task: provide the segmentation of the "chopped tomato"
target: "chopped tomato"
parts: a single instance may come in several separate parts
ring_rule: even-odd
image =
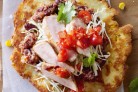
[[[76,30],[72,30],[70,34],[72,35],[75,40],[78,39],[79,39],[85,36],[86,34],[86,30],[82,28],[80,28]]]
[[[81,28],[77,30],[76,33],[76,38],[79,39],[83,38],[86,34],[86,30],[82,28]]]
[[[88,35],[92,35],[96,33],[97,35],[101,30],[101,26],[96,26],[98,27],[90,28],[89,31]]]
[[[88,35],[90,35],[90,36],[96,33],[96,31],[95,30],[91,28],[90,30],[89,28],[89,32]]]
[[[68,58],[68,54],[66,49],[61,49],[58,55],[58,61],[61,62],[66,62]]]
[[[89,11],[81,10],[80,12],[79,10],[78,17],[81,18],[86,24],[87,22],[87,24],[91,21],[92,17]]]
[[[84,49],[90,46],[89,38],[84,37],[78,40],[77,41],[76,43],[77,45],[78,46],[83,49]]]
[[[60,38],[66,38],[67,34],[67,32],[65,31],[60,31],[58,34]]]
[[[59,33],[60,41],[58,44],[59,44],[61,50],[62,49],[68,49],[75,50],[77,46],[78,47],[79,47],[83,49],[84,49],[90,46],[91,45],[95,46],[97,45],[101,45],[103,41],[102,37],[98,34],[100,32],[101,28],[101,26],[98,26],[96,27],[92,29],[92,28],[90,29],[88,34],[86,34],[86,30],[82,28],[77,29],[73,30],[72,30],[70,34],[67,34],[66,31],[61,32]],[[61,58],[65,56],[60,56],[60,53],[59,56],[59,61],[63,62],[67,59],[66,58],[62,59],[64,58]]]
[[[69,78],[70,76],[70,74],[66,69],[62,68],[56,68],[55,73],[57,75],[63,78]]]
[[[61,48],[72,49],[73,45],[74,47],[75,42],[73,38],[73,36],[69,35],[67,35],[65,39],[62,39],[60,40]]]
[[[94,27],[94,30],[99,33],[101,30],[101,26],[96,26],[98,27]]]
[[[83,63],[78,63],[76,66],[76,67],[80,72],[82,64]]]
[[[103,40],[101,36],[97,34],[93,34],[90,39],[90,42],[93,46],[100,45],[102,44]]]

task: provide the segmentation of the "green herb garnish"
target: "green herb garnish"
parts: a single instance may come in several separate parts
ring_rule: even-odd
[[[132,80],[129,86],[129,91],[132,92],[138,92],[138,78],[134,78],[136,79]]]
[[[66,24],[70,23],[73,17],[74,17],[76,13],[75,9],[73,5],[70,1],[67,1],[64,5],[62,2],[59,6],[58,17],[57,18],[58,22],[61,21],[65,23]]]
[[[91,56],[87,58],[85,58],[83,59],[83,63],[84,67],[92,67],[97,57],[98,57],[97,54],[93,53],[95,54],[91,54]]]

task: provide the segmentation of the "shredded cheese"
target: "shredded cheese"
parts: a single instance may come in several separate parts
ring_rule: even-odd
[[[111,1],[110,0],[106,0],[108,3],[111,8]]]
[[[101,20],[100,19],[97,23],[97,21],[101,12],[105,11],[104,7],[103,9],[99,11],[98,9],[97,12],[96,12],[92,15],[93,17],[92,21],[90,21],[87,27],[87,29],[86,33],[88,33],[91,26],[93,28],[99,26],[97,25],[101,25],[101,29],[102,28],[100,32],[99,31],[99,35],[102,35],[102,38],[105,34],[106,36],[107,37],[111,47],[112,49],[112,44],[110,39],[106,31],[105,27],[105,23]]]
[[[94,62],[93,67],[92,65],[95,76],[98,76],[98,71],[97,73],[98,69],[97,62]]]
[[[40,77],[35,79],[35,81],[40,80],[40,79],[46,79],[44,80],[45,84],[49,92],[64,92],[65,91],[65,89],[62,90],[59,86],[62,85],[46,77],[47,77],[41,74],[40,74]],[[40,69],[41,67],[42,62],[40,62],[39,64],[36,65],[31,65],[32,64],[24,63],[39,70],[42,70]],[[51,91],[50,87],[53,87]],[[50,84],[49,86],[48,84]],[[52,86],[51,85],[52,85]]]
[[[50,90],[47,91],[52,92],[64,92],[64,88],[63,91],[59,86],[60,84],[42,75],[41,76],[46,79],[46,82],[47,82],[51,85],[52,85],[52,86],[53,87],[51,91],[50,88],[51,86],[48,85],[47,84],[47,83],[44,83],[48,86],[46,87]]]
[[[82,69],[83,71],[83,63],[81,63],[80,70],[79,70],[77,66],[79,63],[81,58],[77,58],[77,60],[75,62],[75,70],[74,75],[78,76],[83,73]]]
[[[99,17],[102,11],[103,13],[105,11],[104,7],[103,9],[99,11],[98,9],[92,16],[93,17],[92,21],[90,21],[87,27],[86,33],[89,33],[89,29],[92,28],[97,27],[99,24],[101,27],[101,31],[100,29],[99,35],[103,36],[102,37],[103,39],[105,35],[106,36],[109,42],[111,48],[112,48],[112,44],[110,38],[107,33],[106,30],[105,26],[106,26],[104,21],[103,23],[103,21],[99,19]],[[102,51],[102,47],[103,46],[99,45],[95,47],[91,46],[90,48],[91,48],[90,52],[91,50],[91,54],[96,53],[97,54],[99,59],[103,60],[107,60],[107,59],[110,55],[109,51],[107,55],[102,54],[104,53]],[[96,62],[95,62],[92,67],[93,67],[93,70],[96,77],[98,75],[97,70],[100,69],[101,71],[100,65]],[[108,0],[109,4],[110,6],[110,0]]]

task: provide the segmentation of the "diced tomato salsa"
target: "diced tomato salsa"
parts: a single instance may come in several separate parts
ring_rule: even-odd
[[[78,16],[80,18],[87,24],[91,21],[92,17],[89,11],[84,10],[80,10],[82,11],[79,11]]]
[[[68,49],[73,49],[77,47],[79,47],[83,49],[84,49],[92,45],[94,46],[99,45],[103,44],[102,43],[102,38],[98,33],[100,28],[99,27],[94,29],[96,29],[96,32],[93,28],[89,34],[86,34],[86,30],[82,28],[76,29],[77,30],[72,30],[71,33],[68,34],[64,31],[60,32],[59,34],[60,40],[59,44],[61,48]]]
[[[58,61],[63,62],[67,61],[68,59],[68,57],[67,50],[65,49],[76,50],[77,47],[79,47],[83,49],[87,48],[92,45],[92,46],[101,45],[102,45],[103,41],[102,35],[101,37],[99,34],[99,33],[101,29],[101,28],[99,25],[98,27],[94,27],[96,28],[90,30],[88,34],[87,34],[85,29],[81,28],[72,30],[70,33],[67,33],[65,29],[65,31],[62,31],[58,33],[60,40],[58,44],[61,50],[59,52],[58,57]]]
[[[62,68],[56,68],[55,70],[55,74],[62,78],[69,78],[70,76],[70,74],[66,69]]]

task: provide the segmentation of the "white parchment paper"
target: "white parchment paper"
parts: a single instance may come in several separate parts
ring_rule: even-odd
[[[17,8],[19,4],[22,0],[3,0],[3,17],[2,34],[2,53],[3,57],[2,55],[3,67],[3,92],[38,92],[29,82],[18,75],[16,71],[15,71],[11,65],[11,62],[9,58],[12,52],[12,48],[6,47],[4,43],[5,43],[6,40],[10,39],[13,32],[13,18],[12,20],[13,15]],[[120,90],[117,92],[124,92],[123,87],[123,85]]]
[[[3,60],[3,92],[39,92],[26,80],[22,79],[13,68],[11,65],[10,59],[9,58],[11,54],[12,50],[12,48],[6,47],[4,43],[5,43],[6,40],[10,39],[13,32],[13,23],[12,16],[13,14],[16,10],[18,6],[21,1],[22,0],[3,0],[3,17],[2,34],[2,52],[3,56],[1,57],[3,57],[2,62]]]

